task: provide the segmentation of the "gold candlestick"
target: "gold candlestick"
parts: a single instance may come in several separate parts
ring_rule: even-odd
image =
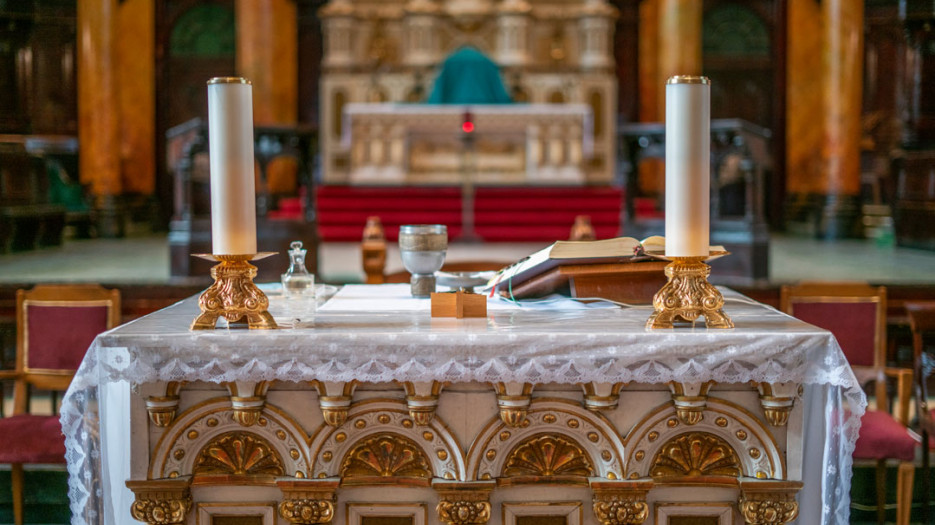
[[[669,281],[655,295],[653,299],[654,312],[646,322],[646,327],[651,329],[672,328],[674,322],[680,320],[691,322],[704,315],[706,328],[734,328],[733,322],[722,310],[724,302],[722,294],[712,285],[707,280],[711,267],[704,262],[710,257],[698,256],[700,257],[672,257],[672,261],[664,269]]]
[[[264,252],[257,254],[229,255],[194,254],[199,257],[220,262],[209,271],[215,280],[214,284],[202,293],[199,299],[200,314],[191,324],[191,330],[214,329],[218,318],[222,316],[230,323],[247,324],[250,329],[274,329],[278,327],[272,316],[268,313],[269,299],[252,281],[257,274],[257,268],[248,262],[271,256],[273,252]]]

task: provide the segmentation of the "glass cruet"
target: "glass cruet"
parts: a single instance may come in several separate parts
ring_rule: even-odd
[[[281,277],[283,289],[283,293],[287,298],[310,297],[314,297],[315,291],[314,275],[309,273],[305,265],[305,259],[307,250],[303,249],[303,243],[300,241],[293,241],[290,245],[289,255],[290,261],[290,265],[288,269]]]

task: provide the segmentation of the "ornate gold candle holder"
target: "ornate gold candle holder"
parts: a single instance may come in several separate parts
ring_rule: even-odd
[[[704,316],[706,328],[734,328],[733,322],[723,311],[724,300],[722,295],[707,279],[711,268],[704,261],[711,259],[713,255],[724,255],[727,252],[719,252],[710,256],[686,257],[672,257],[670,263],[664,268],[668,281],[653,297],[654,312],[646,322],[646,328],[659,329],[673,328],[675,321],[693,322],[700,316]]]
[[[258,269],[248,262],[273,255],[272,251],[256,254],[228,255],[194,254],[200,258],[220,262],[209,271],[215,281],[199,298],[200,313],[191,324],[191,330],[214,329],[218,318],[222,316],[231,324],[247,324],[250,329],[274,329],[278,327],[272,316],[268,313],[269,299],[253,282]]]

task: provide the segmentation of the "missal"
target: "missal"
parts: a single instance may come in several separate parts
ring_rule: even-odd
[[[558,241],[549,246],[526,257],[503,269],[487,282],[485,290],[515,297],[521,297],[516,293],[526,288],[523,284],[558,267],[565,266],[596,265],[618,265],[624,263],[636,263],[646,261],[659,261],[665,249],[665,239],[661,236],[652,236],[641,241],[631,237],[622,237],[593,241]]]

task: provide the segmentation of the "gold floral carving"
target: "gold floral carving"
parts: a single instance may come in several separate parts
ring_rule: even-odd
[[[455,501],[440,501],[436,508],[441,521],[449,525],[480,525],[488,522],[490,518],[490,503],[486,501],[473,501],[457,500]]]
[[[798,516],[798,507],[795,496],[802,486],[802,482],[780,481],[767,481],[742,481],[740,485],[741,494],[738,507],[745,522],[749,525],[781,525],[793,521]]]
[[[759,398],[766,418],[772,426],[783,426],[787,424],[789,416],[793,407],[795,398],[791,395],[782,395],[777,391],[781,388],[774,388],[773,384],[764,382],[757,384],[757,388],[760,394]]]
[[[650,475],[654,478],[678,476],[703,476],[708,475],[738,477],[742,474],[741,464],[736,453],[729,444],[717,436],[703,432],[693,432],[680,435],[666,442],[653,459],[650,470]]]
[[[325,500],[309,499],[302,498],[298,499],[285,499],[279,505],[279,515],[290,523],[302,525],[307,525],[328,523],[334,518],[334,507],[333,502]]]
[[[200,452],[193,468],[193,474],[216,474],[258,476],[284,476],[283,462],[272,446],[264,439],[251,433],[241,432],[231,432],[219,436],[205,446]]]
[[[149,396],[146,401],[146,408],[152,423],[158,427],[167,427],[175,418],[180,401],[179,393],[184,382],[171,381],[167,383],[164,396]]]
[[[783,494],[759,494],[753,497],[742,496],[740,500],[740,509],[745,522],[750,525],[779,525],[787,523],[795,519],[798,514],[798,505],[794,498]]]
[[[510,453],[504,467],[503,475],[507,477],[522,476],[594,476],[594,470],[588,456],[578,444],[558,436],[552,435],[537,435],[523,442]]]
[[[152,525],[168,525],[184,523],[188,512],[192,505],[192,500],[189,485],[190,479],[177,478],[170,480],[133,480],[127,481],[127,486],[135,495],[135,500],[131,505],[130,511],[134,519]]]
[[[664,268],[668,281],[653,297],[654,312],[647,321],[646,327],[652,329],[673,328],[673,322],[680,321],[693,322],[700,316],[705,316],[706,328],[733,328],[732,320],[723,312],[724,299],[722,295],[707,279],[711,267],[704,263],[705,257],[678,257]]]
[[[640,480],[636,481],[591,481],[591,488],[594,494],[592,509],[597,520],[603,525],[638,525],[643,524],[648,516],[649,507],[646,501],[648,492],[653,486],[653,482],[648,480]]]
[[[388,433],[384,433],[360,442],[346,455],[341,468],[341,476],[345,478],[364,477],[393,477],[432,478],[432,472],[428,462],[421,450],[414,442],[405,437]]]

